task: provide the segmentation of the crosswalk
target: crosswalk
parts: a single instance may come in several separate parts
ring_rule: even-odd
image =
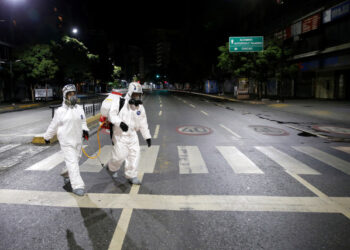
[[[350,154],[350,147],[334,147],[330,150],[336,150],[342,153],[346,159],[343,159],[328,152],[324,149],[308,146],[290,146],[286,152],[273,146],[259,146],[251,147],[249,156],[237,146],[216,146],[213,153],[218,154],[216,165],[220,165],[225,167],[237,174],[255,174],[264,175],[270,164],[264,164],[250,156],[255,154],[258,159],[265,157],[278,165],[282,170],[299,175],[322,175],[318,167],[318,163],[313,164],[302,162],[306,155],[310,163],[310,158],[314,161],[323,163],[322,166],[326,166],[347,175],[350,175],[350,163],[345,156]],[[203,154],[200,146],[188,145],[178,145],[177,150],[178,163],[176,163],[179,175],[198,174],[207,174],[215,170],[215,165],[206,163],[206,159],[211,156]],[[48,147],[32,147],[28,149],[20,151],[18,143],[0,146],[0,156],[4,155],[11,150],[17,150],[17,154],[4,158],[0,158],[0,169],[8,168],[20,162],[23,157],[37,154]],[[139,161],[139,171],[146,173],[154,173],[160,151],[160,145],[153,145],[152,147],[142,146]],[[111,156],[112,145],[104,145],[98,159],[86,159],[80,166],[81,172],[94,173],[99,173],[102,169],[101,163],[107,163]],[[64,163],[64,158],[62,152],[58,151],[50,155],[25,169],[25,171],[42,171],[47,172]],[[164,161],[164,154],[162,158]]]

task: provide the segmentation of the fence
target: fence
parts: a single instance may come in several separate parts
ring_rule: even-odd
[[[83,107],[86,117],[93,116],[99,112],[103,101],[105,97],[101,98],[90,99],[87,99],[77,104],[81,105]],[[52,118],[54,117],[54,113],[56,108],[63,106],[61,104],[59,105],[50,105],[50,107],[52,111]]]

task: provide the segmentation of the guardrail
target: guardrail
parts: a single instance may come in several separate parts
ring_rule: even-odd
[[[91,115],[93,116],[99,112],[103,101],[105,97],[101,98],[94,99],[88,100],[84,100],[84,101],[77,104],[82,105],[86,116],[87,117]],[[58,104],[60,105],[50,105],[49,107],[51,108],[52,112],[52,118],[54,117],[54,113],[56,108],[58,108],[62,106],[62,104]]]

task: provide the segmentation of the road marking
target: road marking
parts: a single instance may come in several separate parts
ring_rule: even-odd
[[[138,165],[138,171],[142,172],[143,173],[153,173],[154,171],[159,150],[159,145],[154,145],[149,148],[147,147],[149,146],[142,145],[140,148],[140,159]]]
[[[294,146],[293,148],[300,152],[301,152],[310,156],[324,163],[341,171],[346,174],[350,175],[350,162],[345,161],[339,158],[324,152],[312,147],[306,146]]]
[[[159,115],[160,117],[162,114],[162,110],[160,110]]]
[[[319,197],[323,202],[327,203],[340,213],[347,217],[349,220],[350,218],[350,209],[345,205],[341,203],[338,203],[337,200],[333,199],[329,197],[325,194],[309,183],[304,179],[298,175],[290,172],[288,171],[286,171],[286,172],[311,191]]]
[[[344,147],[341,146],[337,147],[332,147],[336,149],[344,152],[350,154],[350,147]]]
[[[160,126],[161,125],[157,124],[155,130],[153,138],[156,139],[158,138],[159,130]]]
[[[128,227],[132,215],[133,209],[129,208],[124,208],[119,219],[116,229],[114,233],[110,244],[109,249],[122,249],[122,247]],[[137,195],[139,191],[140,187],[140,185],[132,185],[130,192],[130,195]],[[142,182],[143,177],[144,173],[140,171],[139,170],[138,177],[141,182]]]
[[[319,175],[321,174],[317,171],[311,168],[305,164],[294,158],[278,150],[271,146],[261,147],[263,146],[256,146],[255,148],[264,154],[275,162],[279,165],[285,170],[297,174]]]
[[[201,114],[202,113],[207,116],[208,116],[208,113],[204,112],[206,111],[201,110]]]
[[[204,173],[208,173],[208,170],[199,150],[197,146],[178,146],[179,164],[179,168],[180,174],[193,174]]]
[[[192,104],[190,104],[191,107],[196,108],[196,106]]]
[[[34,171],[48,171],[52,169],[61,163],[64,162],[64,156],[62,151],[60,149],[60,151],[55,153],[48,157],[25,169],[25,170]]]
[[[160,104],[160,108],[162,108],[162,106],[164,105]]]
[[[174,211],[192,210],[203,211],[238,211],[283,212],[323,213],[339,213],[339,210],[332,203],[326,202],[319,197],[296,197],[274,196],[264,196],[204,195],[159,195],[139,194],[135,195],[123,194],[89,193],[82,197],[78,197],[71,193],[65,192],[39,191],[0,189],[0,204],[16,204],[42,206],[57,207],[90,208],[123,209],[169,210]]]
[[[11,155],[10,157],[3,159],[5,160],[0,161],[0,170],[3,169],[9,168],[21,162],[24,158],[28,158],[32,157],[37,154],[48,148],[48,146],[39,146],[41,147],[35,146],[29,146],[28,148],[21,151],[17,154],[15,155]]]
[[[233,146],[218,146],[216,147],[231,167],[235,173],[240,174],[264,174],[262,170],[257,167],[255,163],[254,163],[245,155],[235,147]]]
[[[187,101],[183,100],[184,103],[187,103]]]
[[[128,227],[132,214],[133,209],[128,208],[124,208],[126,209],[123,209],[121,214],[115,231],[112,238],[111,243],[110,241],[109,249],[117,250],[122,249],[122,247],[126,233],[127,233]]]
[[[268,107],[282,108],[289,106],[291,105],[287,104],[271,104],[267,106],[270,106]]]
[[[241,136],[234,132],[233,131],[222,124],[220,124],[220,126],[236,137],[239,138],[243,138]]]
[[[20,145],[21,144],[10,144],[0,147],[0,153],[2,153],[9,150],[14,148]]]
[[[80,167],[80,171],[82,172],[86,172],[97,173],[101,171],[102,167],[100,161],[104,164],[107,163],[111,156],[112,147],[114,146],[110,145],[106,145],[101,148],[101,153],[99,156],[100,162],[97,158],[93,159],[88,158]],[[97,151],[93,154],[90,155],[92,156],[96,155],[98,151]]]
[[[350,210],[350,197],[335,197],[333,198],[329,198],[333,201],[334,201],[344,207]]]
[[[24,134],[19,133],[15,134],[0,134],[0,137],[19,137],[17,136],[24,137],[30,137],[37,136],[37,134]]]

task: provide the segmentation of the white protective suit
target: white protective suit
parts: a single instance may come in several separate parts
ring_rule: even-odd
[[[62,106],[58,108],[55,112],[54,117],[49,126],[44,136],[44,140],[50,140],[56,133],[62,151],[63,153],[71,184],[73,190],[76,189],[84,189],[84,183],[80,175],[79,166],[79,160],[81,156],[82,148],[82,131],[84,130],[89,131],[88,127],[87,127],[85,114],[83,109],[80,105],[68,106],[63,102]]]
[[[119,101],[114,101],[109,112],[109,119],[113,126],[113,139],[114,146],[112,152],[112,157],[107,164],[110,171],[114,172],[118,170],[125,159],[125,174],[126,178],[131,179],[137,177],[137,169],[140,152],[139,139],[138,141],[137,131],[140,131],[145,140],[151,138],[150,132],[148,128],[147,117],[143,104],[136,107],[128,103],[133,90],[131,86],[139,83],[131,83],[128,94],[127,92],[125,103],[121,110],[119,112]],[[129,127],[127,132],[123,132],[119,126],[122,121]]]

